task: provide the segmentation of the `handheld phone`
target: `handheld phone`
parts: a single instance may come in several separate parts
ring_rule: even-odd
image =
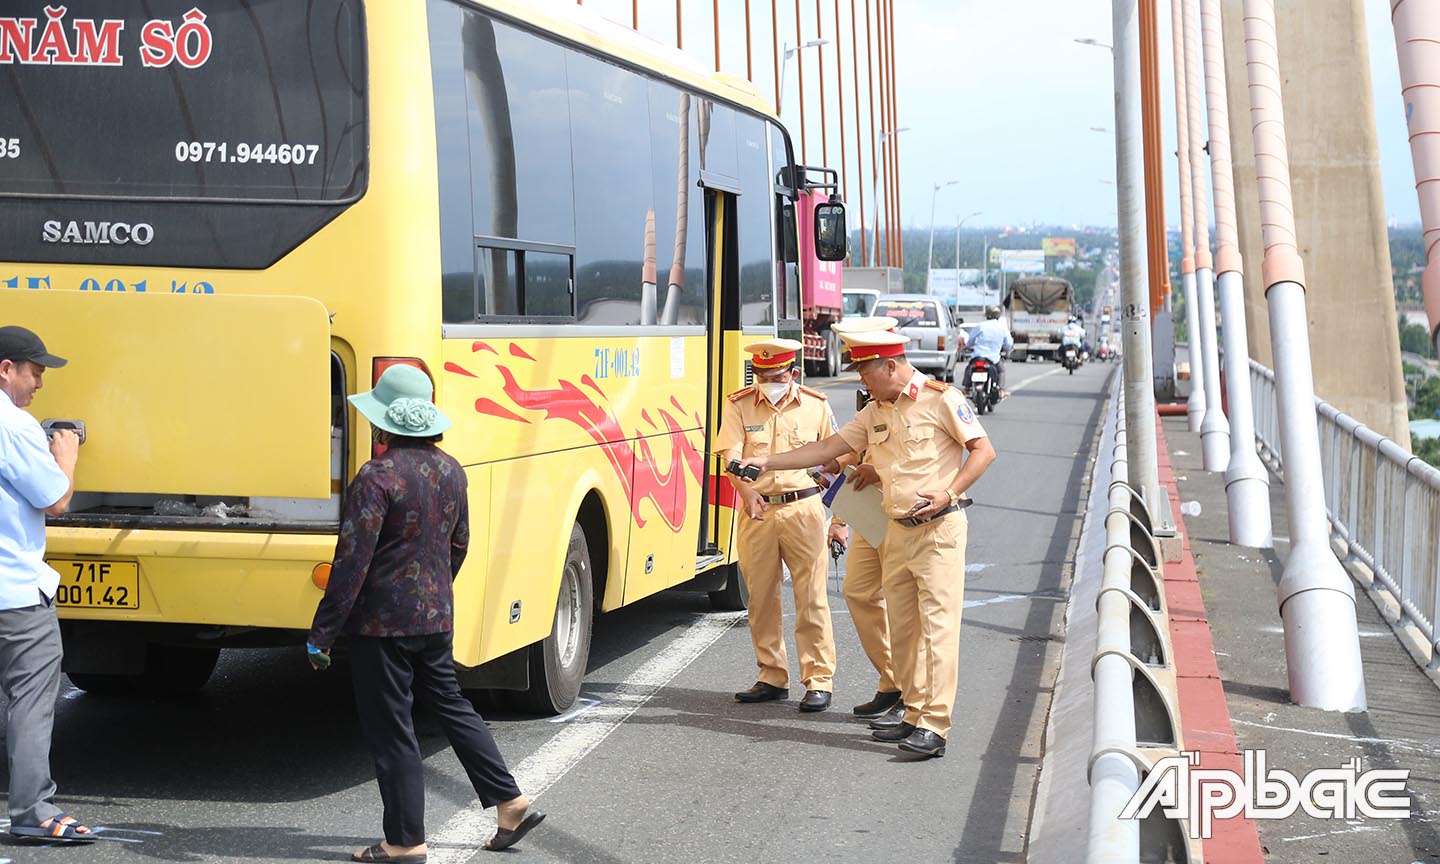
[[[747,466],[743,468],[738,460],[729,460],[726,466],[726,471],[731,474],[749,481],[753,481],[759,478],[761,472],[757,466]]]

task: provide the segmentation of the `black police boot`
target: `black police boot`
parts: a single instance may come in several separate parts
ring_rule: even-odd
[[[868,702],[853,706],[852,711],[857,717],[869,719],[881,716],[899,702],[901,695],[900,691],[877,691],[873,699]]]
[[[756,703],[768,701],[780,700],[788,698],[789,692],[787,688],[782,688],[763,682],[756,682],[751,688],[734,694],[736,701],[743,703]]]
[[[902,724],[905,711],[904,703],[898,702],[869,723],[869,728],[876,729],[894,729]]]
[[[929,730],[916,729],[912,734],[899,742],[899,749],[929,757],[944,757],[946,748],[946,739]]]
[[[913,725],[903,722],[894,728],[877,730],[871,734],[874,740],[890,743],[897,743],[905,741],[915,734],[918,728]]]

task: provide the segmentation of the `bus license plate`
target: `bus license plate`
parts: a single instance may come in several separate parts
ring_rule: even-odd
[[[988,373],[982,372],[974,372],[972,375],[972,381],[982,383],[988,381]]]
[[[49,559],[48,563],[61,575],[55,598],[56,606],[76,608],[114,608],[139,609],[138,564],[133,562],[67,559]]]

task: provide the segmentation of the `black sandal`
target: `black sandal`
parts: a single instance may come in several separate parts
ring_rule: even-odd
[[[358,853],[351,854],[351,860],[357,862],[390,862],[390,864],[427,864],[427,854],[391,855],[385,851],[381,843],[378,842]]]
[[[488,851],[502,851],[515,845],[530,831],[541,823],[547,814],[533,807],[529,807],[522,819],[515,829],[509,829],[497,828],[496,834],[482,847]]]

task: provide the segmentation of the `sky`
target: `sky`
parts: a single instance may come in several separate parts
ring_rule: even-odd
[[[967,226],[1074,225],[1106,226],[1115,222],[1114,137],[1106,131],[1114,127],[1112,57],[1107,49],[1075,43],[1077,37],[1112,42],[1110,0],[894,0],[898,128],[902,221],[907,228],[932,225],[952,228],[964,217]],[[804,157],[807,164],[841,167],[853,227],[862,194],[867,228],[876,204],[870,158],[875,127],[887,128],[882,120],[870,125],[866,83],[866,7],[875,15],[877,0],[749,0],[753,40],[748,74],[762,93],[774,98],[775,82],[771,8],[776,10],[781,48],[822,37],[830,44],[801,50],[785,64],[782,116],[800,156],[801,142],[798,80],[802,63],[805,80]],[[1399,224],[1417,223],[1419,216],[1387,0],[1364,0],[1386,213]],[[1159,0],[1167,222],[1179,226],[1168,1]],[[712,69],[715,62],[713,8],[710,0],[681,0],[681,49]],[[745,0],[720,0],[720,68],[726,73],[746,77]],[[676,1],[638,0],[641,32],[674,47],[676,41]],[[584,0],[585,9],[630,25],[633,0]],[[852,5],[856,9],[861,100],[860,129],[856,129],[850,34]],[[835,88],[837,47],[845,77],[844,158],[840,152],[839,98]],[[825,135],[822,143],[818,81],[821,62],[825,70]]]

